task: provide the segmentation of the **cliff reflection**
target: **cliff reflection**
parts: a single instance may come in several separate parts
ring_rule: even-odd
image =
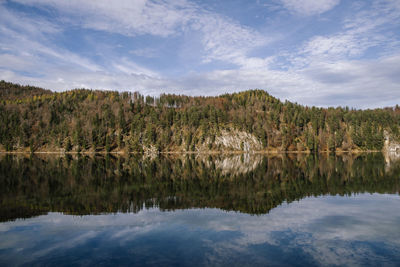
[[[385,158],[381,153],[356,156],[308,155],[295,154],[286,156],[237,155],[229,157],[217,156],[204,156],[158,157],[154,159],[143,159],[135,156],[125,157],[101,156],[64,156],[28,157],[8,155],[0,157],[0,220],[5,221],[20,218],[25,218],[53,211],[78,215],[121,212],[136,212],[147,207],[158,207],[162,210],[168,210],[205,207],[238,211],[251,214],[264,214],[285,201],[290,202],[309,196],[330,195],[348,195],[354,193],[398,193],[400,189],[400,162],[392,162],[389,170],[385,172]]]

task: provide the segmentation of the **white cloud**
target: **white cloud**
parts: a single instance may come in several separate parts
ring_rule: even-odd
[[[111,64],[115,69],[117,73],[132,75],[141,75],[150,76],[154,78],[160,78],[159,74],[146,68],[142,67],[135,63],[124,57],[120,58],[116,61],[115,61]]]
[[[192,14],[194,10],[192,5],[185,0],[165,2],[167,1],[136,0],[132,1],[121,0],[110,2],[105,0],[95,1],[81,1],[77,0],[65,1],[35,0],[29,2],[16,0],[23,4],[38,7],[50,7],[55,9],[61,14],[64,21],[91,29],[123,34],[130,36],[134,36],[138,34],[151,34],[165,37],[174,33],[176,28],[185,23]]]
[[[137,56],[142,57],[150,58],[154,58],[158,55],[158,51],[156,49],[152,48],[143,48],[139,49],[134,49],[128,52],[130,53]]]
[[[43,69],[51,65],[51,61],[55,61],[59,64],[71,64],[75,67],[82,68],[92,71],[100,71],[101,67],[78,55],[67,50],[56,47],[49,42],[45,35],[59,33],[60,29],[56,26],[54,26],[46,21],[37,20],[27,17],[20,13],[15,13],[4,9],[0,18],[0,34],[8,37],[0,39],[0,46],[2,50],[7,52],[0,55],[9,59],[4,62],[5,66],[8,64],[10,69],[21,70],[28,72]]]
[[[61,14],[62,20],[75,25],[127,35],[149,34],[163,36],[174,35],[186,32],[190,34],[195,33],[200,34],[204,57],[202,62],[221,61],[232,63],[244,69],[251,69],[265,67],[271,60],[246,56],[252,49],[266,44],[269,40],[253,29],[242,26],[236,22],[220,15],[201,9],[197,6],[186,1],[163,2],[145,1],[128,2],[124,1],[117,1],[109,8],[109,3],[104,1],[90,2],[73,1],[63,2],[58,2],[43,0],[35,0],[24,4],[54,8]],[[31,83],[60,91],[78,86],[83,87],[119,89],[133,88],[153,93],[161,89],[186,86],[185,81],[194,81],[191,75],[171,80],[162,77],[158,74],[129,60],[125,57],[113,57],[111,53],[106,60],[107,66],[97,64],[88,59],[54,45],[45,35],[36,34],[47,27],[46,33],[53,29],[48,22],[32,23],[30,18],[19,20],[21,14],[10,12],[6,10],[2,29],[3,35],[9,38],[1,40],[1,45],[13,51],[14,55],[2,55],[8,58],[9,69],[2,71],[2,78],[25,83]],[[154,49],[150,48],[131,50],[134,55],[154,57]],[[29,77],[24,77],[10,70],[20,70],[34,73]],[[13,30],[5,20],[18,24],[18,31]],[[202,88],[194,88],[190,85],[185,91],[189,93],[189,88],[197,89],[198,94],[202,93]],[[30,25],[26,32],[23,25]],[[31,64],[21,64],[25,61]],[[35,79],[31,76],[41,76]]]
[[[143,0],[129,1],[121,0],[115,1],[111,4],[105,0],[90,2],[74,0],[65,2],[61,1],[36,0],[28,2],[21,1],[21,3],[30,5],[55,8],[60,14],[63,21],[86,28],[131,36],[147,34],[164,37],[193,32],[198,32],[202,35],[201,40],[205,55],[202,62],[217,60],[229,62],[241,66],[247,66],[247,54],[252,49],[266,44],[271,40],[251,28],[245,27],[230,19],[209,11],[202,9],[198,6],[185,0],[175,1],[150,1]],[[153,54],[150,47],[145,49],[132,50],[132,53],[140,56]]]
[[[6,8],[2,2],[0,2],[0,10],[1,14],[0,19],[0,26],[3,30],[6,27],[14,30],[18,32],[23,32],[31,36],[35,36],[37,38],[43,38],[45,34],[53,34],[58,33],[63,30],[53,23],[50,22],[39,17],[32,18],[23,13],[19,12],[17,13],[10,11]]]
[[[398,88],[400,73],[397,67],[400,63],[400,56],[396,55],[376,60],[364,61],[339,61],[331,63],[325,63],[313,64],[300,70],[293,70],[283,71],[263,69],[249,69],[223,70],[189,74],[179,78],[165,78],[156,73],[149,72],[127,62],[115,62],[114,68],[120,68],[119,73],[82,71],[78,71],[67,68],[48,69],[45,76],[37,77],[27,77],[11,71],[0,70],[0,78],[7,80],[25,84],[33,84],[47,88],[59,90],[64,90],[79,87],[139,91],[145,94],[158,95],[161,91],[164,92],[193,95],[215,95],[242,90],[258,88],[267,89],[269,93],[277,97],[309,105],[328,106],[337,105],[364,108],[370,108],[396,105],[400,96]],[[376,89],[384,86],[384,91]]]
[[[400,22],[400,9],[398,1],[377,0],[366,8],[359,6],[354,14],[338,22],[342,29],[333,33],[315,35],[285,51],[275,45],[271,54],[256,56],[255,49],[266,48],[276,40],[277,33],[263,33],[251,27],[242,25],[237,21],[184,0],[174,1],[113,1],[112,5],[106,1],[63,1],[35,0],[27,2],[18,0],[22,4],[53,11],[57,16],[51,21],[27,13],[12,11],[1,1],[0,36],[0,79],[40,86],[51,89],[60,90],[82,87],[122,90],[138,90],[143,93],[155,95],[166,92],[183,93],[193,95],[216,95],[228,92],[257,88],[266,89],[275,96],[304,104],[322,106],[335,105],[348,105],[354,107],[377,107],[397,104],[400,98],[398,71],[400,44],[398,36],[392,27]],[[143,62],[159,58],[163,53],[153,47],[135,46],[125,55],[115,53],[113,44],[103,50],[97,46],[106,44],[93,44],[96,51],[96,58],[60,47],[56,41],[69,26],[123,35],[131,40],[144,35],[151,35],[159,40],[183,40],[186,51],[182,53],[181,46],[167,56],[186,59],[186,54],[192,55],[196,64],[205,68],[200,72],[191,72],[189,63],[183,64],[189,68],[179,70],[179,75],[169,77],[160,70],[155,71],[130,59],[131,54],[144,58]],[[304,15],[320,14],[335,7],[340,1],[294,1],[284,0],[285,6],[292,11]],[[375,48],[380,48],[370,59],[363,59],[364,54]],[[213,68],[221,62],[225,65],[223,69]],[[154,46],[163,46],[162,41]]]
[[[52,61],[55,61],[57,65],[71,65],[75,68],[81,68],[92,71],[100,71],[102,67],[77,54],[61,48],[53,48],[49,45],[45,45],[39,41],[36,41],[28,36],[9,29],[0,28],[0,33],[8,36],[8,38],[1,40],[1,45],[13,53],[13,59],[11,62],[7,61],[5,62],[11,64],[8,68],[23,70],[29,72],[42,71],[47,68],[54,68]],[[24,64],[16,64],[17,62],[22,63]],[[10,53],[8,56],[11,57]]]
[[[338,3],[339,5],[340,0],[281,0],[282,4],[289,10],[295,13],[302,15],[312,15],[321,14],[330,10],[336,6]]]
[[[233,63],[240,66],[250,65],[249,60],[254,63],[255,59],[250,59],[247,55],[252,49],[266,45],[270,42],[270,40],[253,29],[249,28],[215,14],[205,13],[196,18],[193,27],[200,30],[203,34],[202,42],[206,55],[203,62],[210,62],[214,60],[219,60]]]
[[[29,61],[24,60],[22,57],[13,55],[11,54],[0,54],[0,68],[6,68],[19,71],[26,71],[27,69],[31,69],[34,65]]]
[[[318,56],[318,60],[323,57],[333,60],[339,58],[356,56],[361,54],[369,47],[374,45],[374,43],[367,41],[357,40],[354,35],[344,34],[341,34],[328,37],[318,36],[309,41],[302,52],[312,57]]]
[[[301,79],[314,85],[315,91],[311,94],[306,93],[298,98],[294,95],[294,99],[303,103],[319,105],[346,105],[354,107],[371,108],[375,107],[392,106],[398,103],[400,96],[398,88],[399,81],[398,77],[399,73],[395,65],[400,63],[400,46],[398,38],[390,30],[393,25],[400,21],[400,10],[393,1],[375,1],[369,9],[356,12],[351,17],[344,20],[343,25],[343,30],[329,35],[323,35],[314,36],[308,40],[296,51],[288,51],[282,55],[291,63],[288,72],[297,73]],[[366,59],[364,55],[373,48],[379,48],[375,54]],[[295,93],[302,89],[296,88]]]
[[[368,49],[379,46],[381,55],[387,52],[392,53],[399,49],[399,41],[397,36],[392,32],[387,29],[400,22],[400,8],[398,9],[389,1],[378,1],[367,11],[364,10],[357,12],[350,18],[345,19],[343,23],[343,30],[330,35],[317,35],[306,41],[303,45],[297,52],[293,53],[289,56],[294,64],[300,64],[296,67],[302,67],[312,62],[334,62],[338,60],[351,59],[363,56]],[[384,28],[387,32],[381,32]],[[378,58],[380,55],[376,55]]]

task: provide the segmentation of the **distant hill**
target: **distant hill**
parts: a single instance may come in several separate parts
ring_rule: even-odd
[[[383,150],[385,143],[385,139],[400,140],[400,107],[369,110],[354,110],[346,107],[330,108],[309,107],[289,102],[283,102],[262,90],[252,90],[213,97],[192,97],[181,95],[164,94],[156,98],[128,92],[120,92],[79,89],[58,93],[36,87],[26,86],[0,81],[0,150],[15,151],[69,151],[82,152],[117,151],[155,153],[162,151],[191,151],[195,152],[224,151],[332,151]]]
[[[52,91],[36,87],[30,86],[22,86],[18,84],[14,84],[12,83],[6,82],[2,79],[0,82],[0,99],[3,100],[15,100],[28,97],[39,96],[46,94],[50,94],[53,92]]]

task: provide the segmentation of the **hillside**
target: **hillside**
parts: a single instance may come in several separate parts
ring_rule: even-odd
[[[14,101],[25,98],[30,98],[36,96],[41,96],[46,94],[50,94],[53,92],[52,91],[32,86],[22,86],[18,84],[8,83],[3,80],[1,81],[0,82],[0,99],[3,100],[10,100]]]
[[[214,97],[193,97],[178,95],[164,94],[157,98],[128,92],[120,92],[79,89],[58,93],[36,87],[26,86],[0,81],[0,151],[73,151],[77,152],[116,151],[136,152],[187,151],[323,151],[383,150],[385,137],[389,136],[393,140],[399,140],[400,107],[369,110],[357,110],[346,108],[325,108],[309,107],[289,102],[283,102],[262,90],[253,90]]]

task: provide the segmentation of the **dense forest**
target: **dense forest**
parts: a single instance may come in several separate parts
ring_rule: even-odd
[[[273,154],[268,156],[253,154],[241,164],[248,166],[248,162],[257,162],[256,166],[242,173],[234,173],[240,164],[234,158],[244,159],[244,154],[225,157],[221,155],[193,155],[183,154],[171,156],[162,156],[151,159],[135,154],[127,156],[99,155],[38,155],[0,155],[0,196],[0,221],[35,216],[49,212],[61,212],[69,214],[99,214],[113,212],[137,212],[145,208],[155,207],[165,210],[195,208],[216,208],[254,214],[264,214],[285,202],[289,203],[309,196],[332,195],[350,195],[354,193],[385,193],[396,194],[400,192],[400,161],[393,161],[389,168],[382,153],[364,153],[360,155],[346,154],[339,156],[328,154],[319,155],[313,154]],[[227,164],[218,164],[218,162],[230,162],[234,165],[231,171],[223,171]]]
[[[386,136],[399,141],[400,110],[399,106],[370,110],[358,110],[345,107],[327,108],[309,107],[287,101],[283,102],[262,90],[252,90],[213,97],[194,97],[170,94],[163,94],[158,97],[144,96],[138,93],[77,89],[60,93],[31,86],[26,86],[0,81],[0,151],[20,151],[111,152],[115,151],[136,152],[195,151],[236,151],[240,150],[277,151],[340,151],[363,150],[382,150]]]

